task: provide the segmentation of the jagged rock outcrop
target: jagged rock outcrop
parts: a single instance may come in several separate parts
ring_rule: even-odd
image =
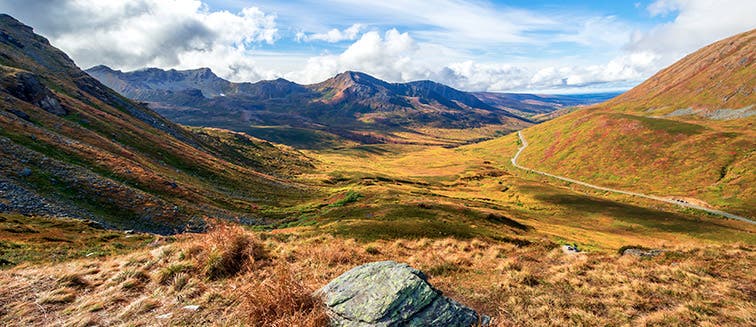
[[[467,326],[488,325],[490,318],[479,314],[475,311],[445,296],[429,284],[425,275],[420,271],[406,264],[388,261],[370,263],[354,268],[338,277],[315,293],[325,301],[333,326]]]
[[[59,116],[66,115],[68,112],[61,104],[58,98],[33,74],[26,72],[17,72],[8,74],[3,68],[5,75],[2,79],[2,84],[7,92],[17,98],[40,107],[46,111]]]

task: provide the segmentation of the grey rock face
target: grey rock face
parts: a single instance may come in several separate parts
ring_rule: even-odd
[[[11,82],[7,89],[9,93],[18,98],[38,106],[46,111],[59,116],[67,115],[67,111],[60,103],[56,96],[45,86],[44,86],[36,76],[30,73],[23,72],[15,75],[15,81]]]
[[[431,286],[422,272],[405,264],[388,261],[370,263],[354,268],[338,277],[315,293],[325,301],[333,326],[474,326],[478,324],[488,325],[490,317],[480,315],[476,312],[445,296]]]

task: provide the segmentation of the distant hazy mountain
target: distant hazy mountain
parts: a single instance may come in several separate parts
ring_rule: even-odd
[[[544,95],[509,93],[481,92],[474,93],[474,95],[487,104],[497,108],[509,111],[515,114],[527,117],[548,114],[564,108],[583,106],[603,102],[611,99],[621,94],[621,92],[614,92],[583,94],[561,95]]]

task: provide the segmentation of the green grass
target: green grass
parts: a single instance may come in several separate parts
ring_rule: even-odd
[[[524,130],[529,145],[520,158],[522,165],[539,170],[603,186],[662,196],[679,196],[699,199],[722,210],[751,217],[754,213],[754,207],[747,204],[754,202],[752,185],[756,185],[756,175],[749,172],[754,170],[754,160],[749,160],[754,148],[753,133],[748,129],[719,126],[720,122],[689,122],[602,111],[595,109],[585,109],[555,120]]]
[[[310,149],[325,149],[341,145],[344,142],[337,136],[327,132],[309,129],[285,126],[250,126],[243,129],[244,132],[255,137],[278,143],[289,145],[297,148]]]
[[[482,236],[481,233],[475,230],[468,225],[463,223],[446,221],[427,220],[412,218],[402,220],[384,221],[378,220],[348,221],[344,221],[326,230],[335,235],[351,238],[366,242],[380,240],[434,238],[439,238],[452,237],[460,239],[469,239],[478,236]]]
[[[364,196],[361,195],[361,194],[352,190],[348,190],[341,199],[330,205],[333,207],[341,207],[346,205],[357,201]]]
[[[15,214],[0,213],[0,268],[7,268],[25,263],[41,263],[60,262],[78,258],[91,257],[99,257],[127,253],[137,249],[143,248],[162,237],[148,234],[125,234],[119,231],[114,231],[95,228],[86,222],[72,219],[35,217]]]
[[[707,130],[707,128],[703,126],[669,119],[655,118],[634,115],[624,114],[613,114],[614,117],[638,121],[643,123],[645,127],[655,131],[661,131],[672,134],[681,134],[689,136],[699,134]]]
[[[388,200],[383,198],[371,201],[378,204],[374,206],[352,206],[331,208],[321,214],[321,220],[317,229],[340,236],[354,238],[361,241],[372,241],[382,239],[401,239],[440,238],[451,237],[459,239],[479,238],[500,239],[512,239],[513,234],[522,234],[530,229],[526,226],[500,215],[495,215],[469,208],[449,205],[435,204],[431,205],[419,204],[395,204]]]

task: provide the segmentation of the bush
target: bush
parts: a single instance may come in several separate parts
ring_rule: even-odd
[[[197,257],[198,265],[205,276],[212,280],[216,280],[233,276],[240,272],[251,263],[259,263],[268,258],[268,255],[260,241],[254,238],[252,234],[246,232],[241,226],[224,224],[220,224],[213,227],[210,232],[200,239],[200,243],[196,245],[201,249],[191,249],[190,253],[194,253],[198,252]]]
[[[360,193],[350,190],[344,195],[344,198],[339,200],[331,205],[331,206],[336,207],[340,207],[350,203],[356,202],[358,200],[363,197]]]

